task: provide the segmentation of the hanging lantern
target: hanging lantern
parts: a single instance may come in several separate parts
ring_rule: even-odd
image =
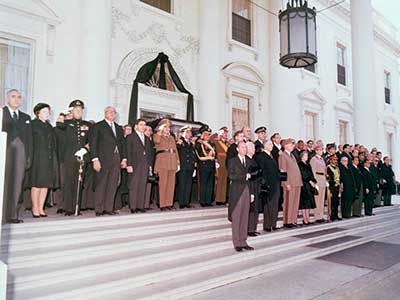
[[[315,7],[312,9],[308,7],[307,1],[299,0],[292,0],[287,3],[286,10],[279,12],[280,44],[280,64],[288,68],[302,68],[317,63],[316,31],[316,11]]]

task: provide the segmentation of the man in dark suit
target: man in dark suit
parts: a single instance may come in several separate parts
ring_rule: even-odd
[[[227,152],[226,163],[226,167],[228,167],[229,160],[237,156],[237,146],[239,142],[244,141],[244,135],[242,131],[236,131],[233,136],[234,142],[234,143],[229,146]]]
[[[340,157],[340,158],[344,156],[347,157],[349,162],[353,161],[352,160],[351,147],[349,144],[344,144],[343,147],[343,152],[341,152]],[[339,151],[340,153],[340,150]]]
[[[249,215],[250,202],[254,201],[254,195],[250,195],[249,181],[251,178],[249,168],[251,164],[250,159],[246,156],[247,152],[246,144],[243,141],[238,143],[237,149],[238,153],[237,157],[232,158],[228,165],[228,176],[230,181],[228,218],[232,223],[232,237],[234,249],[239,252],[243,250],[254,250],[254,248],[249,246],[247,242],[248,219]]]
[[[278,163],[279,155],[282,149],[281,144],[281,137],[279,133],[275,133],[271,136],[271,140],[273,143],[273,148],[271,152],[272,156]]]
[[[122,127],[115,122],[117,113],[114,107],[108,106],[105,110],[105,119],[97,123],[91,128],[90,143],[91,156],[93,163],[93,167],[96,172],[96,179],[94,196],[95,200],[95,208],[96,216],[100,216],[104,214],[110,215],[114,214],[114,202],[120,176],[121,168],[126,168],[127,162],[125,151],[125,142]]]
[[[58,145],[58,147],[63,147],[62,153],[63,157],[60,158],[63,163],[63,177],[64,181],[63,194],[63,198],[64,202],[63,207],[65,215],[69,216],[73,215],[76,209],[76,204],[78,204],[78,210],[80,209],[81,197],[81,192],[77,195],[78,183],[78,177],[80,166],[80,164],[77,159],[79,158],[84,164],[83,156],[88,153],[89,134],[89,130],[92,125],[90,122],[82,120],[84,105],[83,101],[77,99],[71,102],[69,106],[72,110],[72,120],[65,120],[61,115],[57,121],[57,129],[62,131],[64,140],[62,145]],[[80,191],[82,190],[82,181],[80,184]]]
[[[359,168],[359,159],[358,157],[354,157],[352,161],[351,169],[353,173],[355,185],[355,194],[354,201],[352,207],[352,213],[353,217],[361,217],[362,206],[363,198],[363,176],[360,169]]]
[[[373,208],[374,200],[376,195],[377,187],[376,178],[372,172],[370,171],[371,161],[368,159],[363,162],[363,167],[361,171],[363,175],[364,200],[364,207],[365,215],[368,216],[372,216],[373,214]]]
[[[7,105],[3,108],[2,131],[7,133],[6,162],[5,170],[3,208],[3,222],[18,223],[24,222],[19,217],[19,208],[23,200],[22,196],[23,184],[26,169],[30,168],[30,163],[28,160],[28,155],[32,146],[32,134],[30,120],[30,116],[19,110],[21,102],[21,94],[17,89],[12,89],[6,93],[6,101]]]
[[[260,195],[262,204],[263,204],[264,220],[263,227],[264,231],[270,232],[278,229],[277,225],[279,204],[280,192],[280,172],[279,167],[277,161],[273,157],[271,153],[273,147],[273,143],[271,140],[267,140],[264,145],[263,150],[255,155],[255,160],[262,170],[262,175],[263,181],[261,185],[261,191]]]
[[[128,181],[130,209],[132,213],[139,212],[145,212],[145,205],[147,181],[149,173],[149,169],[152,164],[151,157],[151,144],[149,138],[144,133],[146,126],[146,122],[142,119],[138,119],[135,123],[135,130],[126,138],[127,160],[127,171],[129,175]]]
[[[195,169],[196,156],[195,153],[194,145],[191,141],[192,134],[190,126],[185,126],[180,129],[180,131],[182,134],[181,138],[177,142],[177,146],[180,162],[180,170],[177,174],[178,180],[178,197],[180,208],[190,207],[191,192],[192,188],[193,177],[193,173]]]

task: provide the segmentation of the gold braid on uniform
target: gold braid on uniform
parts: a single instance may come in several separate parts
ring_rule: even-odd
[[[205,156],[199,156],[197,150],[195,151],[197,156],[199,160],[204,161],[211,160],[215,160],[215,152],[212,146],[206,142],[202,140],[198,140],[199,143],[201,143],[201,148],[204,155]],[[207,153],[205,147],[207,147],[210,151],[211,155],[207,155]]]

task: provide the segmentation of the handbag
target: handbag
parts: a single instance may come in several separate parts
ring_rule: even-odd
[[[288,176],[287,173],[288,172],[280,172],[280,180],[281,182],[286,181],[287,181]]]

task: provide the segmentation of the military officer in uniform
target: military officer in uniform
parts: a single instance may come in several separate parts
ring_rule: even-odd
[[[89,139],[88,135],[91,126],[90,122],[82,120],[84,108],[84,103],[78,99],[71,102],[69,106],[73,110],[71,111],[73,118],[70,120],[65,120],[61,115],[59,118],[56,127],[64,133],[64,145],[63,158],[64,166],[63,170],[64,174],[64,203],[63,208],[65,212],[65,215],[69,216],[74,214],[77,200],[80,207],[81,192],[77,193],[80,166],[79,158],[83,162],[83,157],[88,151],[88,147]]]
[[[192,130],[191,126],[185,126],[180,129],[181,136],[177,142],[177,147],[179,156],[180,164],[180,170],[177,174],[178,180],[178,197],[180,208],[190,208],[191,191],[192,189],[193,175],[195,168],[196,158],[195,154],[194,145],[191,140],[192,134],[191,130]]]
[[[225,126],[221,128],[217,134],[217,137],[215,141],[215,147],[217,154],[219,166],[217,174],[216,192],[215,199],[217,205],[225,205],[227,198],[227,185],[228,181],[227,176],[227,170],[226,165],[227,153],[229,145],[228,140],[228,128]]]
[[[216,165],[216,152],[214,146],[209,141],[211,133],[211,130],[206,124],[199,129],[199,131],[201,134],[195,145],[195,151],[197,158],[198,171],[198,175],[200,194],[200,204],[202,207],[207,206],[212,206],[213,198],[213,190],[215,177]]]
[[[265,143],[267,137],[266,128],[267,127],[262,126],[260,127],[258,127],[255,131],[256,136],[257,134],[257,139],[255,142],[255,149],[256,153],[261,152],[263,148],[264,143]]]

